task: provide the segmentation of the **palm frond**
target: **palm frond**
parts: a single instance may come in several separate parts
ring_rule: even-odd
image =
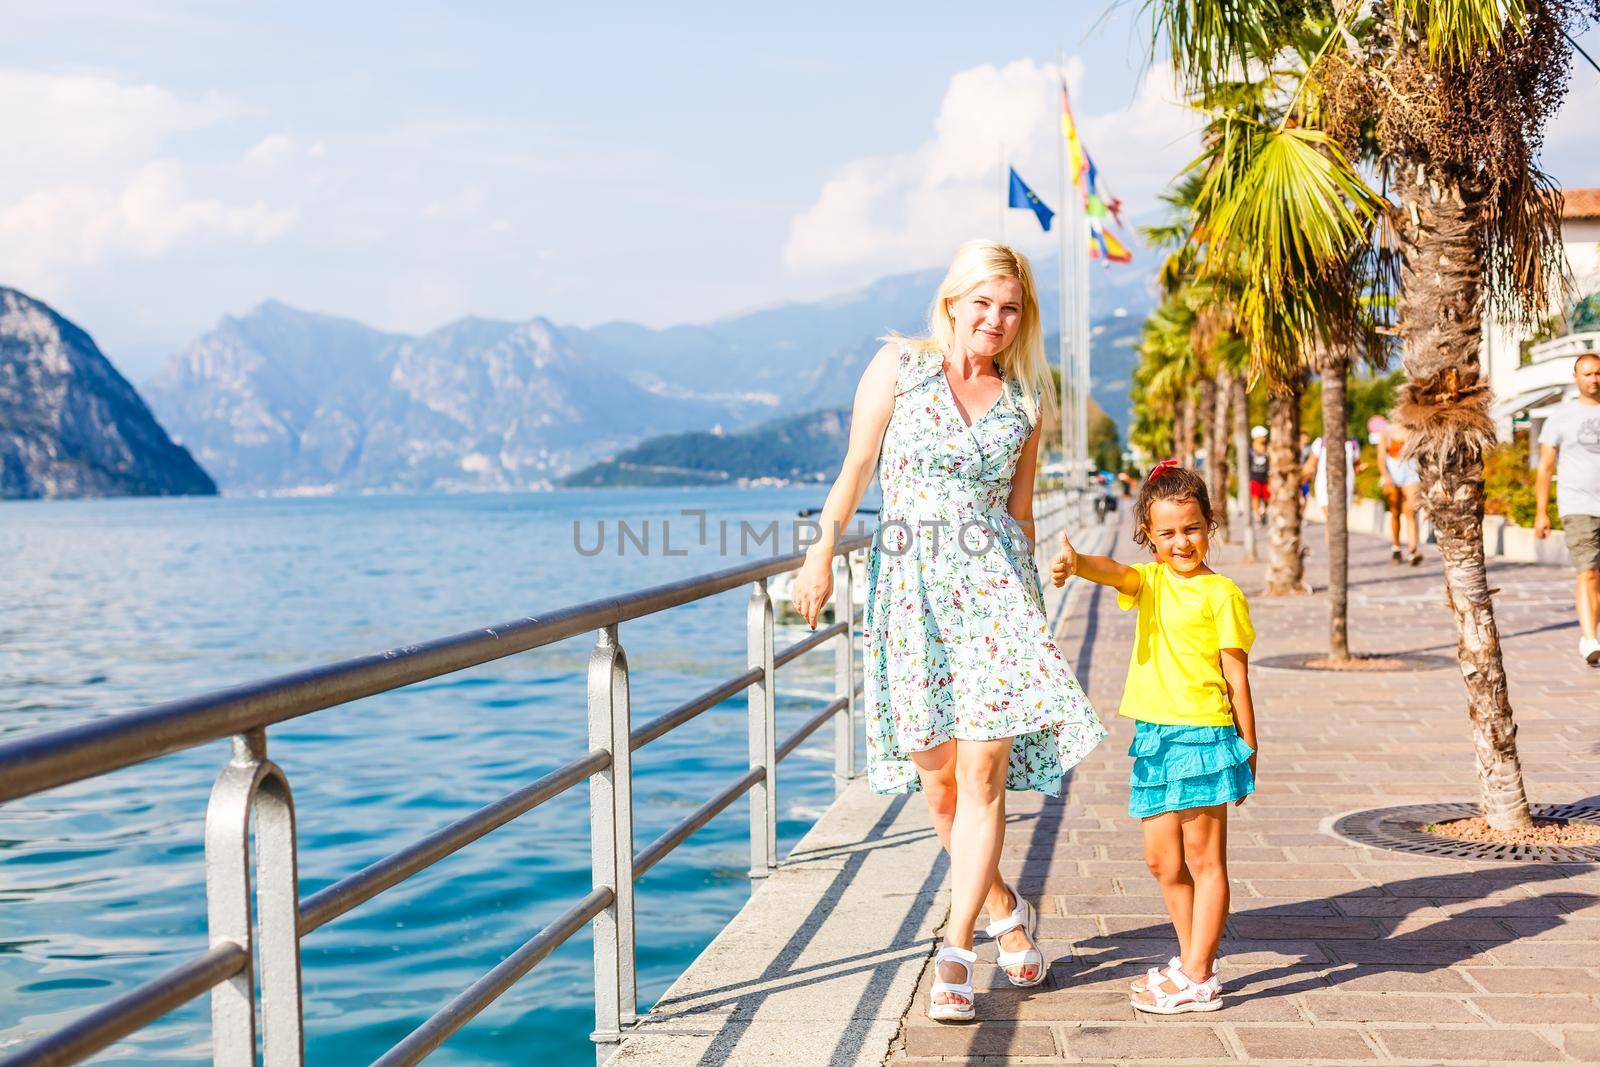
[[[1391,0],[1395,20],[1402,33],[1409,32],[1424,40],[1431,62],[1463,65],[1498,47],[1508,34],[1521,34],[1526,25],[1529,13],[1525,0]]]

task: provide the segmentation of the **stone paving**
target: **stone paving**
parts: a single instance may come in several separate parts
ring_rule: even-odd
[[[1045,986],[1013,990],[993,966],[979,965],[978,1024],[951,1027],[926,1020],[928,966],[887,1060],[895,1067],[960,1063],[1600,1063],[1600,865],[1514,864],[1432,858],[1358,846],[1330,834],[1338,815],[1380,806],[1476,799],[1476,779],[1462,683],[1453,669],[1403,674],[1342,674],[1252,670],[1262,745],[1259,792],[1231,815],[1232,912],[1222,950],[1227,1006],[1220,1012],[1160,1018],[1134,1012],[1125,982],[1176,951],[1161,899],[1142,861],[1138,824],[1125,813],[1130,722],[1114,718],[1133,630],[1109,589],[1087,589],[1076,598],[1063,640],[1113,734],[1077,771],[1063,800],[1013,794],[1004,870],[1042,909],[1042,937],[1053,963]],[[1570,570],[1521,564],[1491,566],[1528,791],[1534,802],[1600,804],[1600,673],[1578,660]],[[1454,652],[1455,639],[1436,556],[1419,568],[1391,566],[1384,542],[1352,538],[1351,641],[1357,652]],[[1224,548],[1217,564],[1250,594],[1258,635],[1255,657],[1316,649],[1326,633],[1326,597],[1261,598],[1263,568]],[[1325,572],[1319,543],[1307,571],[1320,586]],[[1136,550],[1124,536],[1116,549],[1125,560]]]

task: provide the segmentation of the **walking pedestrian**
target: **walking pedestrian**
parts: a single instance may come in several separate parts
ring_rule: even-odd
[[[1409,552],[1409,561],[1412,566],[1420,565],[1423,559],[1419,546],[1418,510],[1420,499],[1420,476],[1415,461],[1404,456],[1405,445],[1409,438],[1409,431],[1392,417],[1382,421],[1378,447],[1381,488],[1388,512],[1392,547],[1391,562],[1397,565],[1402,562],[1401,539],[1403,525]]]
[[[1135,639],[1119,714],[1136,719],[1128,811],[1142,822],[1146,863],[1156,877],[1178,940],[1179,954],[1133,983],[1133,1008],[1161,1015],[1216,1010],[1223,1005],[1216,958],[1229,907],[1226,845],[1228,806],[1241,803],[1255,789],[1258,745],[1247,667],[1254,633],[1246,600],[1235,583],[1206,565],[1210,534],[1215,526],[1203,476],[1169,461],[1159,464],[1144,483],[1134,510],[1135,542],[1150,547],[1155,559],[1129,566],[1106,556],[1078,555],[1066,534],[1050,569],[1057,586],[1074,574],[1117,590],[1120,609],[1137,609]]]
[[[1552,474],[1557,484],[1557,503],[1568,550],[1577,573],[1576,602],[1580,627],[1579,654],[1589,666],[1600,667],[1600,638],[1597,634],[1597,622],[1600,618],[1600,355],[1588,352],[1578,358],[1573,369],[1579,396],[1557,408],[1546,420],[1539,439],[1540,455],[1536,483],[1535,536],[1544,540],[1551,530],[1549,503]]]
[[[811,547],[793,588],[796,607],[812,626],[832,589],[830,564],[839,531],[878,469],[883,499],[869,560],[863,632],[869,785],[880,794],[922,789],[951,866],[951,910],[936,960],[928,1017],[945,1023],[974,1019],[975,926],[981,910],[988,914],[1002,972],[1014,986],[1036,986],[1046,977],[1047,961],[1037,940],[1038,908],[1005,883],[998,869],[1005,830],[1005,791],[1027,789],[1059,796],[1065,773],[1107,735],[1062,653],[1051,638],[1034,551],[1033,488],[1044,400],[1050,382],[1031,264],[1006,245],[979,240],[961,246],[932,303],[928,338],[891,337],[870,363],[857,390],[847,458],[824,506],[822,540]]]
[[[1266,426],[1256,425],[1251,429],[1251,444],[1248,469],[1250,498],[1255,521],[1266,526],[1270,496],[1269,484],[1270,462],[1267,447],[1269,432]]]

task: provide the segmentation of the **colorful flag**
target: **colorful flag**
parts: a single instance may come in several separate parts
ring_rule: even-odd
[[[1009,170],[1009,207],[1014,208],[1024,208],[1032,210],[1044,230],[1048,232],[1054,214],[1019,176],[1013,167]]]
[[[1061,128],[1067,144],[1071,177],[1074,185],[1082,185],[1085,171],[1091,169],[1093,165],[1089,160],[1078,135],[1076,125],[1071,108],[1069,95],[1065,79],[1061,78]]]
[[[1109,262],[1131,262],[1132,254],[1109,229],[1106,220],[1111,210],[1097,193],[1092,192],[1086,197],[1085,210],[1090,236],[1093,242],[1090,248],[1091,258],[1101,258]]]

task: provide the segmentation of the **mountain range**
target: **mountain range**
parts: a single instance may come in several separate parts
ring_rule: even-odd
[[[229,316],[177,353],[136,393],[82,330],[23,293],[0,288],[0,496],[86,496],[136,493],[315,492],[502,490],[553,487],[579,472],[585,484],[673,480],[677,467],[701,477],[811,476],[837,461],[796,439],[817,433],[819,446],[840,450],[859,375],[887,332],[919,333],[942,272],[930,270],[884,278],[852,294],[814,302],[792,302],[707,323],[656,329],[621,321],[590,327],[560,326],[541,316],[520,323],[469,317],[414,336],[268,301],[241,316]],[[1126,419],[1135,330],[1152,300],[1143,272],[1095,270],[1094,306],[1113,309],[1093,323],[1095,397],[1115,418]],[[1047,328],[1056,321],[1055,271],[1040,264],[1041,312]],[[639,446],[656,458],[625,456]]]
[[[170,360],[143,388],[155,413],[229,491],[341,491],[510,489],[547,487],[652,436],[688,432],[733,433],[779,417],[850,407],[860,374],[887,331],[919,332],[943,271],[929,270],[885,278],[852,294],[820,301],[788,303],[703,324],[656,329],[621,321],[581,329],[538,318],[518,323],[469,317],[422,335],[399,334],[269,301],[242,316],[229,316]],[[1140,271],[1094,269],[1094,306],[1113,309],[1093,322],[1095,397],[1119,422],[1126,419],[1135,330],[1152,301],[1147,277]],[[1053,266],[1045,262],[1038,270],[1042,317],[1048,329],[1058,314]]]

